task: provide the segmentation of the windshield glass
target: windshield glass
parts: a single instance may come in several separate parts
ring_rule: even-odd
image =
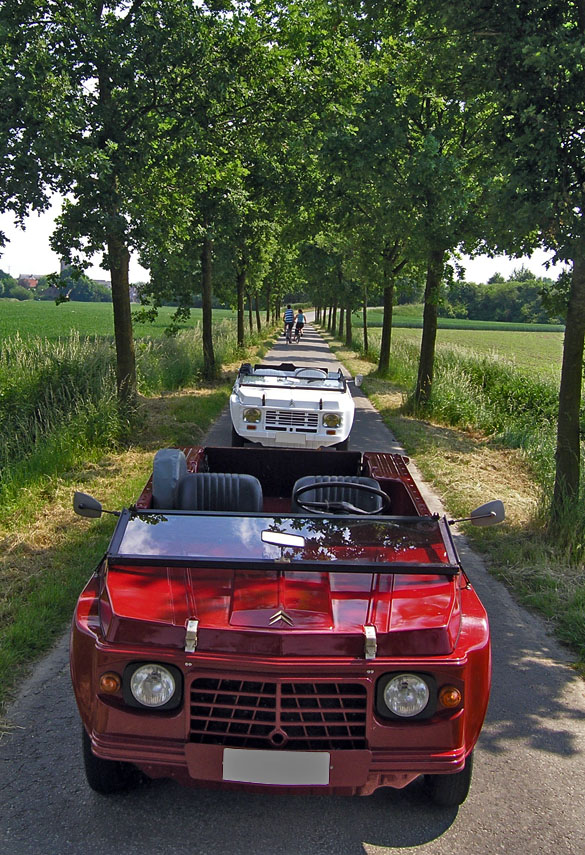
[[[299,563],[328,563],[358,565],[379,565],[383,563],[415,564],[430,568],[455,566],[456,562],[443,534],[440,521],[430,518],[297,517],[235,515],[218,513],[150,513],[128,515],[120,521],[117,536],[112,540],[111,556],[160,559],[166,557],[211,563],[222,562],[262,565],[266,561],[273,567],[274,562]],[[296,546],[282,546],[269,541],[283,541],[282,537],[270,537],[267,533],[297,536],[288,540]]]
[[[257,374],[251,375],[241,375],[239,379],[240,385],[253,386],[262,386],[296,388],[305,387],[309,386],[342,391],[344,388],[344,379],[339,377],[313,376],[284,376]]]

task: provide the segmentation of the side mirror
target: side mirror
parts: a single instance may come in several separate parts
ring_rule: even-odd
[[[78,515],[89,518],[99,518],[102,514],[102,507],[101,503],[89,495],[81,492],[74,492],[73,506],[74,510]]]
[[[471,512],[470,519],[473,525],[478,526],[490,526],[502,522],[505,518],[505,510],[502,500],[495,500],[482,505]]]
[[[356,387],[360,387],[362,385],[363,381],[363,375],[359,374],[357,374],[356,376],[355,374],[354,382]]]

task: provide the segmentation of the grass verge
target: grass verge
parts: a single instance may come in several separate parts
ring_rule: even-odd
[[[449,514],[454,517],[465,516],[474,507],[493,498],[502,498],[506,507],[507,522],[500,526],[484,529],[462,524],[461,528],[474,548],[485,556],[492,575],[504,582],[518,601],[537,612],[546,620],[554,634],[575,653],[575,666],[585,675],[585,566],[568,559],[563,545],[552,546],[545,536],[542,508],[545,498],[532,463],[521,448],[510,448],[478,431],[457,429],[447,425],[407,416],[403,411],[409,388],[373,376],[376,366],[321,331],[336,356],[354,374],[364,374],[363,389],[379,411],[385,422],[439,495]]]
[[[141,398],[137,429],[132,446],[122,450],[95,449],[92,454],[67,461],[67,470],[31,478],[5,511],[0,526],[0,713],[14,695],[31,664],[48,649],[65,630],[71,618],[78,595],[107,546],[115,523],[109,517],[89,525],[72,512],[72,494],[77,489],[93,494],[108,508],[117,508],[128,504],[136,498],[151,471],[153,454],[160,447],[198,443],[228,401],[234,373],[239,362],[260,358],[274,342],[269,330],[255,344],[241,351],[229,353],[239,361],[224,365],[221,378],[217,383]],[[0,737],[8,725],[0,719]]]

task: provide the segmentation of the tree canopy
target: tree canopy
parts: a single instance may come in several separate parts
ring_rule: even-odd
[[[56,190],[67,200],[51,243],[64,260],[80,267],[98,250],[111,274],[119,402],[133,406],[136,384],[128,276],[129,252],[136,251],[151,275],[142,292],[151,309],[171,299],[183,318],[197,293],[202,295],[205,374],[215,375],[211,306],[214,290],[238,309],[238,341],[245,341],[244,305],[260,324],[259,299],[265,300],[267,319],[276,320],[283,294],[306,290],[320,309],[329,308],[335,328],[338,309],[349,336],[352,310],[374,298],[385,306],[379,372],[386,371],[390,361],[392,309],[399,284],[425,282],[423,334],[414,402],[422,408],[432,397],[436,329],[445,286],[450,311],[541,319],[548,310],[567,317],[558,424],[556,510],[579,497],[581,372],[585,334],[585,230],[583,225],[585,77],[585,0],[501,0],[491,3],[408,0],[392,4],[371,0],[308,0],[245,2],[238,0],[97,0],[6,0],[0,8],[0,155],[0,207],[21,221],[30,210],[42,210]],[[447,260],[458,252],[503,252],[518,256],[537,247],[548,249],[572,268],[557,284],[518,276],[513,283],[492,282],[480,292],[454,278]]]

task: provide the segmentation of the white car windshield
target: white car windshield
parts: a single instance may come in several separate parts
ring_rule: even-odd
[[[345,387],[345,382],[343,377],[333,377],[300,375],[296,376],[288,375],[256,374],[240,375],[239,379],[240,385],[252,386],[298,388],[309,387],[326,389],[340,391],[344,391]]]

